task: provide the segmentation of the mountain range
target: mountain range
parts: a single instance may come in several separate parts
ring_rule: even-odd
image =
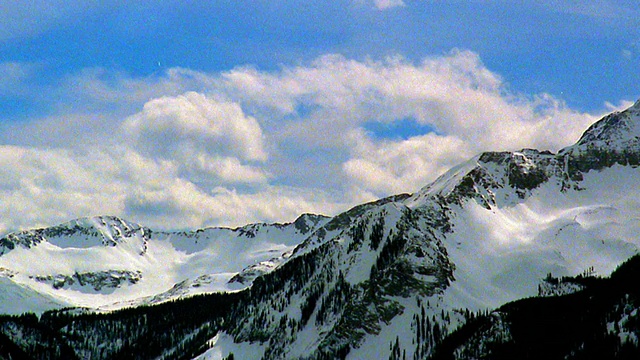
[[[191,231],[161,232],[111,216],[78,219],[52,227],[9,233],[0,240],[0,314],[0,355],[7,358],[176,359],[369,359],[638,358],[638,290],[632,285],[640,272],[638,253],[640,244],[640,100],[627,110],[611,113],[591,126],[576,143],[555,153],[533,149],[483,153],[455,167],[413,194],[399,194],[361,205],[332,217],[305,213],[289,224],[253,224],[238,228],[208,228]]]

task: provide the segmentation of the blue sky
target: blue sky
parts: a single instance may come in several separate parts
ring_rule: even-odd
[[[434,0],[254,1],[147,1],[66,1],[0,2],[3,25],[0,29],[0,152],[2,204],[0,231],[54,223],[68,218],[109,213],[154,226],[183,228],[211,225],[237,225],[251,221],[287,221],[304,211],[334,213],[357,203],[397,192],[414,192],[451,166],[481,151],[538,146],[555,151],[573,142],[586,125],[608,111],[620,109],[640,97],[640,9],[635,1],[438,1]]]

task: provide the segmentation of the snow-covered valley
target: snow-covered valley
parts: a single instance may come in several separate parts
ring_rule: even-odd
[[[229,280],[242,273],[251,278],[271,269],[288,257],[296,245],[304,239],[304,234],[326,221],[322,216],[302,215],[297,222],[289,224],[254,224],[238,229],[216,228],[203,229],[191,232],[157,232],[115,217],[95,217],[76,220],[51,228],[11,234],[4,238],[3,253],[0,259],[4,289],[0,293],[10,296],[16,292],[9,289],[18,288],[35,296],[25,296],[22,302],[0,301],[0,313],[17,314],[27,311],[40,312],[51,309],[71,306],[107,310],[143,304],[155,303],[190,295],[222,291],[235,291],[248,287],[249,283]],[[93,274],[94,282],[82,280]]]

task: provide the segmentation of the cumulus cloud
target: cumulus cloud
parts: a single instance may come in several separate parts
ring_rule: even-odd
[[[367,191],[376,194],[391,194],[416,190],[433,180],[433,176],[443,173],[463,159],[473,155],[464,142],[455,136],[440,136],[433,133],[429,133],[402,141],[391,141],[375,142],[363,136],[359,141],[360,145],[354,153],[354,156],[343,164],[343,171],[353,182],[356,191]]]
[[[322,150],[333,149],[333,161],[340,162],[342,171],[331,175],[339,177],[355,188],[379,196],[399,191],[413,191],[436,177],[447,168],[480,152],[490,150],[514,150],[526,147],[556,150],[575,141],[595,117],[570,110],[559,100],[545,93],[530,97],[510,92],[500,76],[486,68],[476,53],[456,50],[445,56],[428,58],[417,65],[399,58],[390,58],[383,61],[354,61],[338,55],[323,56],[309,66],[286,69],[278,73],[262,73],[252,69],[237,69],[222,75],[222,90],[244,104],[252,104],[261,119],[271,119],[272,131],[278,130],[278,141],[296,145],[300,151],[315,152],[322,157]],[[437,130],[429,134],[416,134],[409,139],[383,140],[370,138],[362,128],[369,122],[391,123],[400,119],[408,119]]]
[[[452,166],[484,150],[515,150],[525,147],[557,150],[576,141],[587,126],[598,117],[569,109],[562,101],[546,94],[525,95],[512,92],[500,76],[486,68],[477,53],[456,50],[442,56],[424,58],[419,64],[400,58],[358,61],[338,55],[325,55],[308,64],[267,72],[245,67],[212,74],[174,68],[164,74],[146,78],[114,77],[88,72],[76,76],[77,90],[63,84],[64,98],[103,104],[115,114],[129,111],[122,118],[93,113],[85,123],[75,114],[73,127],[65,127],[66,114],[58,114],[43,125],[37,142],[12,138],[13,145],[0,148],[0,195],[3,203],[0,230],[55,222],[93,214],[115,214],[159,228],[189,228],[210,225],[239,225],[253,221],[287,221],[306,211],[332,214],[358,203],[394,193],[417,191]],[[415,122],[427,130],[403,136],[374,136],[365,128],[372,123],[393,124],[400,120]],[[53,140],[71,137],[64,131],[73,131],[80,140],[67,142]],[[47,146],[47,135],[56,146]]]
[[[245,181],[250,182],[265,180],[265,174],[256,168],[242,163],[242,161],[264,161],[268,158],[264,148],[262,131],[256,119],[246,116],[238,104],[216,100],[195,92],[189,92],[176,97],[163,97],[146,102],[141,112],[128,118],[123,124],[123,128],[133,147],[148,157],[174,161],[185,171],[215,176],[224,181],[239,182]]]
[[[118,164],[111,158],[104,158],[103,154],[91,153],[75,157],[70,150],[62,149],[39,149],[11,146],[0,146],[0,177],[2,181],[0,187],[0,230],[16,229],[27,225],[32,226],[49,225],[53,222],[68,220],[74,217],[87,216],[99,211],[107,213],[120,213],[119,196]]]
[[[322,190],[266,185],[258,191],[243,192],[222,186],[208,189],[180,176],[178,169],[172,162],[149,159],[127,148],[93,149],[89,151],[72,151],[64,149],[39,149],[11,146],[0,146],[0,203],[0,233],[27,227],[48,226],[78,217],[108,214],[114,214],[159,229],[191,229],[207,225],[238,226],[257,221],[283,221],[292,220],[303,212],[329,213],[345,208],[349,204]]]

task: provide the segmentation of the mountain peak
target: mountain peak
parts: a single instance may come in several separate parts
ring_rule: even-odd
[[[96,216],[80,218],[73,220],[51,227],[26,230],[8,234],[0,240],[0,255],[18,245],[22,247],[30,248],[44,241],[50,242],[59,247],[75,247],[84,248],[98,245],[107,246],[115,246],[119,243],[127,239],[137,235],[145,239],[149,237],[149,230],[139,225],[114,216]]]
[[[614,112],[604,117],[589,127],[574,146],[581,147],[589,146],[592,147],[607,147],[613,150],[623,150],[638,145],[640,137],[640,100],[637,100],[632,106],[621,112]]]

